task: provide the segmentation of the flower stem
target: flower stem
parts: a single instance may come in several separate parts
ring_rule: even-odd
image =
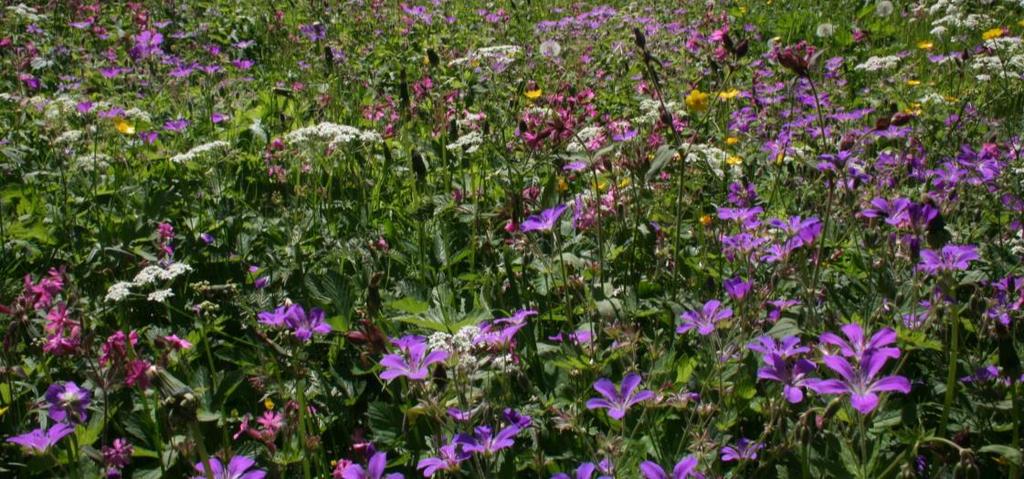
[[[304,479],[309,479],[312,477],[309,459],[309,452],[305,446],[307,438],[306,418],[307,406],[305,392],[305,378],[298,379],[296,388],[298,403],[299,401],[298,420],[298,424],[300,439],[300,446],[303,450],[302,458],[303,474]]]
[[[950,411],[953,402],[956,383],[956,375],[959,349],[959,320],[957,308],[955,304],[950,306],[951,329],[950,348],[948,369],[946,383],[946,389],[939,431],[943,434],[946,430]]]

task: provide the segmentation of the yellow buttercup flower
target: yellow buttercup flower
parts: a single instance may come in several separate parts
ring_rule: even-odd
[[[685,103],[688,109],[700,112],[706,111],[708,108],[708,103],[709,95],[700,91],[699,89],[693,89],[685,98]]]
[[[712,219],[711,215],[705,214],[700,217],[699,221],[701,225],[706,227],[708,226],[712,223]]]
[[[726,163],[731,166],[737,166],[741,164],[742,164],[742,158],[738,156],[734,155],[733,155],[726,158]]]
[[[921,84],[922,83],[918,80],[914,79],[908,79],[906,83],[910,86],[916,86]]]
[[[1000,27],[998,27],[985,31],[982,35],[982,39],[986,41],[1001,37],[1005,34],[1004,30]]]
[[[740,92],[736,89],[731,89],[729,90],[720,92],[718,95],[719,98],[723,100],[730,100],[738,96]]]
[[[538,88],[539,89],[525,91],[524,95],[529,99],[531,100],[535,100],[539,98],[542,94],[542,90]]]
[[[275,404],[272,399],[268,398],[264,400],[264,405],[267,410],[273,410],[275,406]]]
[[[917,44],[917,48],[924,50],[929,50],[933,48],[934,47],[934,43],[930,41],[925,40],[923,41],[919,41]]]
[[[725,143],[728,145],[734,145],[740,142],[739,138],[732,136],[730,136],[725,139]]]
[[[558,179],[558,185],[557,187],[559,192],[564,192],[568,190],[568,185],[564,178],[560,177]]]
[[[620,181],[619,185],[619,189],[628,187],[631,183],[631,180],[628,178],[624,178]]]
[[[135,127],[126,121],[118,118],[115,123],[116,130],[121,134],[130,135],[135,133]]]

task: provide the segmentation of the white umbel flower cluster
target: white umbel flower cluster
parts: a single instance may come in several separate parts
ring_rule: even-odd
[[[488,367],[499,368],[511,363],[512,358],[509,354],[499,355],[494,355],[475,345],[474,341],[480,334],[480,328],[476,326],[465,326],[454,334],[438,332],[429,336],[427,342],[430,350],[443,350],[448,352],[456,365],[457,372],[472,374],[483,370]]]
[[[992,78],[1021,79],[1024,75],[1024,46],[1020,37],[1002,37],[985,41],[985,45],[989,53],[972,57],[971,67],[976,73],[975,78],[979,81],[987,81]]]
[[[726,160],[729,156],[727,152],[713,146],[705,144],[684,144],[682,150],[686,152],[685,162],[692,163],[706,162],[712,171],[720,178],[724,177],[725,173],[724,168],[728,166]],[[730,167],[734,175],[740,175],[742,171],[738,165]]]
[[[383,141],[378,133],[360,129],[350,126],[328,122],[324,122],[319,124],[294,130],[284,136],[285,142],[297,144],[306,143],[315,140],[326,141],[329,148],[333,149],[340,145],[356,141],[371,143]]]
[[[869,57],[865,62],[855,66],[855,70],[862,71],[874,72],[894,69],[899,65],[900,57],[891,55],[882,57],[876,56]]]
[[[473,153],[478,150],[484,139],[480,131],[472,131],[461,136],[451,143],[446,146],[449,151],[458,152]]]
[[[174,163],[187,163],[208,152],[219,149],[230,147],[230,144],[224,141],[217,140],[194,147],[186,152],[175,155],[170,158],[170,161]]]
[[[123,281],[114,284],[109,288],[104,301],[111,302],[118,302],[129,296],[131,292],[132,283]]]
[[[589,148],[585,145],[590,145],[594,140],[600,137],[604,134],[604,128],[600,126],[588,126],[578,131],[566,148],[567,152],[574,153],[578,153],[583,152]]]
[[[495,46],[480,48],[473,51],[463,57],[450,61],[447,66],[458,66],[468,64],[475,66],[479,63],[488,62],[510,63],[521,53],[522,48],[515,45],[500,45]]]
[[[140,288],[155,284],[161,281],[169,281],[194,270],[188,264],[175,262],[168,265],[149,265],[138,272],[131,282],[123,281],[115,283],[108,290],[105,300],[109,302],[118,302],[129,296],[134,288]],[[146,298],[151,301],[161,302],[174,295],[170,289],[152,291]]]
[[[170,288],[166,288],[168,289],[163,289],[154,291],[150,293],[147,297],[149,301],[161,303],[165,301],[169,298],[175,296]]]

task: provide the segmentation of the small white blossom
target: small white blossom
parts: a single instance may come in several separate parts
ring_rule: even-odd
[[[163,302],[174,295],[171,289],[167,289],[157,290],[150,293],[147,297],[148,300],[154,302]]]
[[[106,301],[111,302],[119,302],[128,296],[131,292],[132,283],[122,281],[114,284],[109,288],[105,298]]]

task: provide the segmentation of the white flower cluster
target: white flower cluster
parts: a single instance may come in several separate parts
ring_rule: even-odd
[[[82,130],[69,130],[60,134],[54,141],[54,143],[59,145],[72,144],[77,143],[81,138],[84,133]]]
[[[6,10],[28,22],[38,22],[46,17],[45,15],[38,14],[38,11],[34,8],[26,6],[23,2],[19,4],[7,7]]]
[[[976,79],[980,81],[987,81],[994,77],[1001,78],[1021,79],[1024,75],[1024,48],[1020,37],[1003,37],[988,40],[984,43],[992,54],[973,56],[970,68],[977,72]]]
[[[230,144],[224,141],[217,140],[194,147],[186,152],[171,157],[169,161],[176,163],[187,163],[199,156],[210,151],[223,148],[229,148]]]
[[[603,134],[604,132],[604,128],[600,126],[588,126],[578,131],[566,148],[567,152],[574,153],[582,152],[586,150],[586,145]]]
[[[305,143],[317,139],[327,141],[329,148],[335,148],[339,145],[351,142],[355,140],[366,142],[377,142],[382,141],[382,137],[378,133],[359,129],[351,126],[337,124],[329,122],[324,122],[319,124],[294,130],[286,134],[283,138],[290,143]]]
[[[191,267],[184,263],[172,263],[166,266],[158,265],[150,265],[144,268],[129,282],[123,281],[113,284],[108,290],[105,300],[109,302],[119,302],[131,294],[133,288],[137,288],[155,284],[159,281],[170,281],[183,274],[193,271]],[[152,291],[147,297],[150,301],[161,302],[174,295],[170,289]]]
[[[641,115],[633,119],[633,124],[652,124],[659,120],[661,113],[661,102],[651,98],[642,98],[639,107],[641,111]],[[665,108],[676,116],[686,116],[686,110],[681,108],[677,102],[669,101],[665,103]]]
[[[458,152],[473,153],[478,150],[484,139],[480,131],[472,131],[461,136],[451,143],[446,146],[449,151]]]
[[[109,167],[111,158],[107,155],[102,153],[90,154],[82,155],[75,157],[74,161],[76,166],[83,171],[93,171],[97,169],[104,169]]]
[[[869,57],[865,62],[855,66],[855,70],[873,72],[885,70],[890,70],[895,68],[899,65],[900,57],[891,55],[882,57],[876,56]]]
[[[939,18],[933,20],[931,24],[933,28],[930,33],[934,36],[943,38],[950,28],[960,28],[975,29],[983,25],[988,25],[992,23],[992,19],[986,15],[980,14],[965,14],[963,7],[968,3],[963,0],[939,0],[928,8],[928,14],[932,16],[939,16]]]
[[[480,328],[476,326],[465,326],[454,334],[438,332],[429,336],[427,342],[430,350],[444,350],[450,354],[450,358],[455,359],[456,369],[467,374],[477,372],[487,367],[501,368],[512,362],[512,356],[505,354],[496,356],[485,352],[473,343],[480,334]]]
[[[492,62],[508,63],[514,60],[522,51],[521,47],[514,45],[500,45],[495,46],[480,48],[471,52],[464,57],[458,58],[449,62],[447,66],[458,66],[468,64],[475,66],[477,63],[481,63],[485,61]]]
[[[727,152],[710,145],[704,144],[684,144],[682,150],[686,152],[685,162],[694,163],[704,161],[719,178],[724,177],[724,169],[727,165],[726,160],[729,156]],[[737,166],[731,166],[733,174],[737,176],[741,174],[742,170]]]

